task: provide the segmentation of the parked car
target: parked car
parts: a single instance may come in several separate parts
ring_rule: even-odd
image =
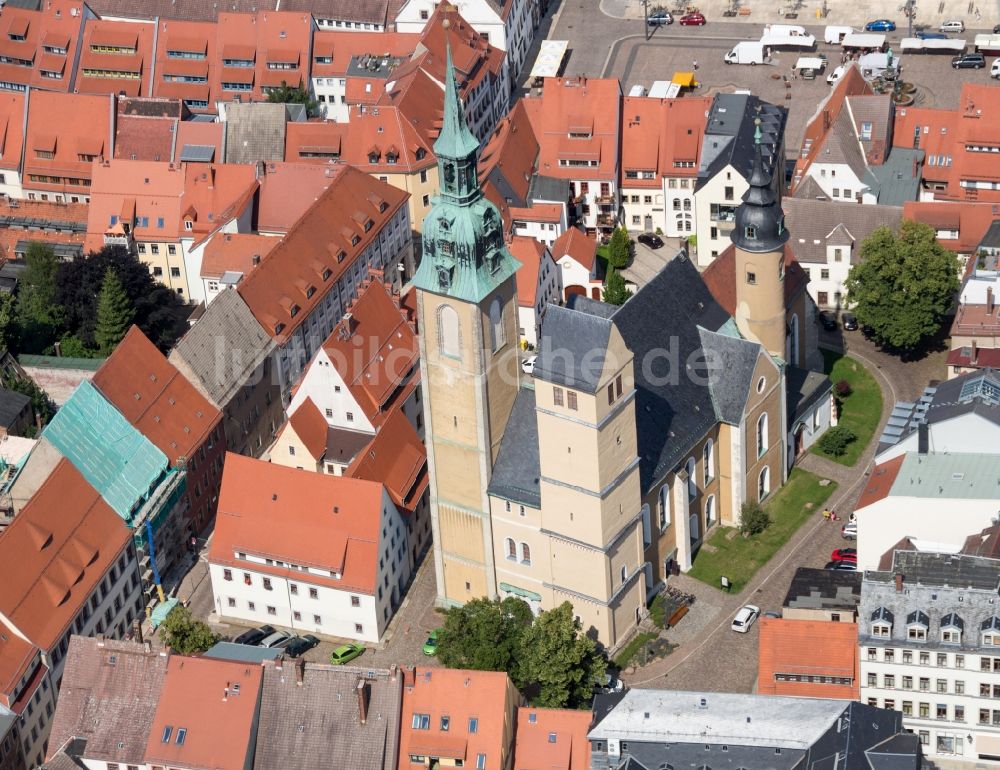
[[[857,551],[853,548],[840,548],[834,550],[831,555],[831,561],[848,561],[857,562]]]
[[[423,646],[422,650],[424,655],[432,656],[436,654],[438,645],[438,629],[434,629],[429,634]]]
[[[731,630],[741,633],[747,633],[760,614],[760,608],[754,605],[747,604],[738,611],[731,624]]]
[[[703,26],[707,23],[704,15],[699,12],[694,12],[683,15],[679,21],[679,24],[683,26]]]
[[[266,648],[274,648],[279,646],[288,641],[292,638],[292,634],[282,631],[275,631],[259,642],[258,646]]]
[[[775,611],[764,611],[762,614],[763,617],[778,619],[782,618],[782,613]]]
[[[846,65],[842,65],[837,67],[827,76],[826,80],[828,84],[832,85],[836,83],[843,75],[846,70]]]
[[[360,656],[365,650],[363,645],[355,643],[349,643],[335,648],[331,654],[331,663],[334,665],[343,665]]]
[[[976,52],[972,52],[959,55],[953,58],[951,62],[952,67],[956,69],[983,69],[986,65],[985,57],[982,53]]]
[[[841,320],[842,326],[845,331],[854,331],[858,329],[858,322],[856,317],[853,313],[847,312],[841,313]]]
[[[942,33],[952,32],[961,33],[965,31],[965,26],[963,21],[959,20],[947,20],[939,25],[939,31]]]
[[[848,561],[830,561],[825,566],[825,570],[842,571],[857,571],[857,563]]]
[[[947,39],[947,35],[939,32],[923,31],[921,32],[917,32],[915,36],[919,39],[923,40],[942,39]]]
[[[878,19],[868,22],[865,26],[865,31],[870,32],[892,32],[896,30],[896,23],[887,19]]]
[[[528,375],[532,375],[537,357],[537,355],[532,355],[523,361],[521,365],[522,371]]]
[[[842,526],[841,533],[843,538],[846,539],[857,540],[857,524],[854,522],[850,522]]]
[[[298,657],[319,644],[319,639],[312,635],[306,635],[302,636],[295,636],[277,646],[283,650],[290,657],[294,658]]]
[[[828,331],[832,331],[837,329],[837,322],[836,315],[830,311],[821,311],[819,314],[819,320],[823,328]]]
[[[656,26],[669,25],[673,23],[673,17],[668,11],[658,11],[648,17],[647,22],[648,26]]]
[[[611,673],[606,673],[602,679],[595,685],[595,691],[608,694],[622,692],[625,686],[622,681]]]
[[[658,236],[652,233],[643,233],[638,236],[637,240],[644,245],[652,249],[660,249],[664,244],[663,240]]]
[[[861,331],[866,339],[870,339],[874,335],[875,331],[871,325],[866,324],[861,326]]]
[[[265,638],[276,632],[271,625],[264,625],[258,628],[246,631],[235,638],[233,642],[237,644],[256,646]]]

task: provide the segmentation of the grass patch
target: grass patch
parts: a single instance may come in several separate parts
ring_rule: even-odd
[[[800,469],[793,469],[787,483],[766,501],[765,507],[771,518],[771,525],[763,532],[749,538],[738,536],[728,539],[729,527],[718,527],[707,540],[715,549],[712,553],[703,548],[698,552],[691,570],[688,574],[716,588],[720,588],[720,579],[723,575],[729,578],[734,592],[741,591],[753,576],[785,543],[810,515],[818,515],[823,505],[837,487],[834,481],[825,486],[820,485],[820,477]]]
[[[823,349],[824,367],[834,385],[844,379],[851,385],[851,394],[843,398],[837,397],[840,404],[840,417],[838,423],[851,430],[857,438],[847,446],[845,453],[839,457],[826,454],[815,445],[809,450],[817,455],[846,466],[854,466],[873,438],[880,423],[883,403],[881,390],[877,382],[861,363],[839,352]]]
[[[666,613],[667,607],[663,594],[657,594],[649,608],[650,617],[660,628],[664,628],[667,620]]]
[[[644,632],[636,635],[615,657],[613,661],[614,665],[620,670],[628,667],[642,646],[653,639],[657,638],[657,634],[650,632]]]

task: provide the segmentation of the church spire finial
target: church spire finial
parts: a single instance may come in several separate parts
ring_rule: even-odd
[[[468,128],[458,91],[450,43],[446,43],[446,54],[445,91],[443,122],[440,133],[434,144],[434,150],[438,157],[454,159],[465,158],[479,150],[479,142]],[[451,26],[447,19],[442,24]]]

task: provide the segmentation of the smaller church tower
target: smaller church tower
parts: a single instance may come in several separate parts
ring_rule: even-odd
[[[449,46],[447,54],[443,124],[433,148],[438,158],[440,191],[423,223],[423,258],[413,278],[420,326],[420,357],[435,564],[439,605],[455,606],[476,598],[497,596],[488,490],[493,465],[518,389],[518,336],[515,274],[520,265],[505,247],[499,210],[483,195],[477,179],[478,142],[465,123]]]
[[[790,236],[784,225],[784,216],[772,186],[772,180],[764,170],[759,119],[755,135],[754,161],[748,189],[735,215],[735,226],[730,236],[735,248],[736,311],[735,320],[742,335],[746,338],[758,342],[773,356],[783,359],[786,354],[786,319],[784,289],[784,246]]]

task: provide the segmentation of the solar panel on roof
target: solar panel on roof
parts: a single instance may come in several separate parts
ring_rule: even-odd
[[[180,161],[185,162],[213,162],[215,151],[216,149],[214,145],[203,145],[185,144],[182,149]]]

